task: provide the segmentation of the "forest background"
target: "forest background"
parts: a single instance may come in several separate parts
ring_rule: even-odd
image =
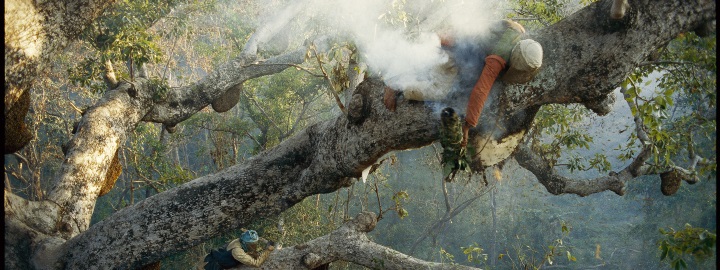
[[[712,160],[697,168],[699,182],[691,186],[684,183],[674,195],[663,196],[658,175],[641,176],[629,183],[624,197],[608,191],[584,197],[550,194],[531,174],[512,160],[479,174],[461,174],[451,183],[442,182],[439,142],[428,147],[386,154],[367,177],[356,179],[352,186],[330,193],[308,197],[279,216],[256,220],[247,228],[257,230],[263,237],[291,246],[325,235],[361,211],[375,211],[380,218],[376,229],[368,235],[373,241],[424,260],[496,269],[568,268],[573,269],[645,269],[670,268],[715,269],[714,235],[716,226],[715,116],[716,84],[716,41],[714,32],[704,38],[688,31],[658,50],[654,59],[641,66],[615,91],[616,101],[610,114],[600,117],[581,105],[543,105],[525,139],[527,144],[540,150],[564,176],[581,179],[590,178],[627,166],[640,148],[633,117],[641,117],[658,147],[652,160],[655,164],[687,164],[690,152]],[[163,87],[181,87],[204,77],[216,66],[238,56],[258,25],[277,24],[282,34],[269,41],[260,55],[271,55],[297,45],[318,32],[331,31],[325,17],[315,14],[300,19],[286,14],[293,11],[285,1],[216,1],[123,1],[116,3],[87,29],[79,42],[72,43],[60,54],[42,81],[34,89],[26,122],[33,136],[31,143],[16,153],[5,155],[5,188],[27,199],[42,200],[52,185],[48,176],[57,174],[64,158],[63,149],[81,115],[108,91],[104,76],[107,61],[113,63],[118,80],[132,80],[126,59],[145,64],[149,76],[167,81],[156,93],[162,99]],[[97,200],[91,225],[121,209],[196,178],[223,170],[282,142],[309,125],[344,113],[335,100],[348,101],[350,92],[342,90],[353,74],[342,73],[349,59],[358,60],[354,43],[338,42],[325,52],[309,51],[305,63],[276,74],[249,80],[242,85],[238,104],[226,112],[217,113],[209,106],[175,127],[171,134],[162,124],[141,122],[117,153],[122,171],[113,189]],[[593,1],[518,1],[496,4],[492,18],[511,18],[523,23],[531,34],[566,17]],[[372,15],[376,22],[410,36],[419,35],[418,22],[432,5],[461,5],[451,1],[428,1],[426,6],[394,0]],[[236,230],[161,261],[162,269],[199,269],[204,255],[240,234]],[[709,253],[702,242],[682,241],[694,237],[714,239]],[[334,262],[332,269],[356,269],[352,263]],[[364,72],[367,66],[359,65],[356,70]],[[638,105],[630,108],[627,97]]]

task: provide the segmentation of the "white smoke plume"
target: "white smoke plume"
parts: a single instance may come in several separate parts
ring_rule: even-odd
[[[259,39],[271,39],[277,34],[292,35],[287,31],[292,23],[299,26],[296,30],[307,33],[310,29],[319,35],[326,34],[330,36],[347,39],[356,45],[363,60],[373,74],[380,75],[387,85],[398,90],[417,89],[424,91],[447,91],[447,89],[437,89],[437,81],[447,81],[447,78],[437,78],[444,75],[437,68],[448,62],[448,56],[440,47],[440,39],[436,32],[443,29],[451,29],[456,34],[481,36],[487,32],[491,24],[501,18],[501,8],[505,1],[422,0],[418,1],[358,0],[340,0],[336,1],[318,0],[302,0],[283,3],[276,1],[267,4],[270,8],[262,21],[268,24]],[[400,17],[404,14],[394,13],[396,5],[402,5],[411,19],[391,25],[386,21],[393,16]],[[424,93],[430,97],[438,93]]]

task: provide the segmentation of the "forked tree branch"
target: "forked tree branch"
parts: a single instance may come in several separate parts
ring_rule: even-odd
[[[310,269],[339,260],[347,261],[373,269],[405,269],[409,270],[426,269],[478,269],[473,267],[451,264],[429,262],[415,258],[371,241],[366,234],[374,229],[377,221],[376,214],[372,212],[362,212],[353,219],[346,222],[336,230],[327,235],[317,238],[306,243],[273,251],[267,261],[262,265],[261,269]],[[234,269],[257,269],[252,267],[242,266]]]

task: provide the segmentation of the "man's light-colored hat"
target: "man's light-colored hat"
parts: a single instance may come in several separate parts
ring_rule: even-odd
[[[513,49],[511,58],[510,63],[514,66],[519,70],[524,71],[532,71],[540,68],[542,64],[542,60],[543,56],[542,46],[537,42],[531,39],[526,39],[519,41]]]
[[[509,65],[510,66],[508,70],[502,78],[505,83],[524,83],[530,81],[541,67],[542,63],[543,53],[542,46],[537,42],[531,39],[525,39],[518,42],[513,48]]]

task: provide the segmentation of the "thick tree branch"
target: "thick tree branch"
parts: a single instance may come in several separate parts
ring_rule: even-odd
[[[517,149],[514,155],[519,164],[534,174],[540,183],[544,185],[549,192],[555,195],[564,194],[575,194],[581,196],[587,196],[592,194],[610,190],[619,195],[624,195],[625,191],[625,182],[635,177],[629,173],[627,168],[619,173],[612,173],[609,175],[590,180],[578,180],[562,176],[548,163],[530,149],[527,145],[521,144]]]
[[[51,202],[43,201],[39,202],[26,200],[5,190],[4,195],[4,211],[6,217],[12,217],[41,233],[48,234],[54,232],[56,224],[55,220],[60,215],[61,209],[56,205]]]
[[[30,89],[34,86],[38,76],[44,72],[53,62],[54,55],[59,52],[71,41],[78,37],[81,31],[96,18],[100,15],[103,10],[113,2],[100,0],[42,1],[9,0],[5,2],[4,24],[5,42],[5,68],[4,115],[6,120],[3,127],[9,139],[5,140],[4,154],[17,151],[29,143],[32,137],[24,123],[30,96]]]
[[[356,91],[368,105],[369,109],[363,123],[351,124],[343,114],[335,119],[310,126],[277,146],[254,157],[241,164],[231,167],[219,173],[202,177],[176,188],[153,196],[139,203],[121,210],[68,242],[63,248],[69,268],[88,267],[91,263],[100,267],[135,268],[189,248],[230,229],[241,227],[258,218],[276,215],[310,195],[331,192],[352,183],[350,179],[359,177],[362,171],[390,151],[418,147],[429,144],[437,138],[437,122],[432,115],[432,111],[420,104],[400,104],[395,114],[387,111],[382,103],[382,83],[371,79],[361,84]],[[166,233],[170,227],[174,233]],[[146,250],[154,250],[150,253],[142,253]],[[189,225],[186,220],[194,220]]]
[[[51,58],[71,41],[78,37],[82,30],[101,14],[104,9],[112,4],[114,0],[85,0],[63,1],[32,1],[10,0],[5,2],[5,113],[14,106],[24,91],[29,90],[38,74],[52,63]]]
[[[373,269],[406,269],[410,270],[421,269],[478,269],[466,266],[428,262],[412,257],[373,242],[369,240],[366,234],[374,229],[376,224],[376,215],[371,212],[362,212],[354,219],[350,220],[334,231],[329,234],[310,241],[306,243],[274,251],[266,262],[262,265],[262,269],[311,269],[318,266],[340,260],[351,262]],[[235,269],[256,269],[244,266]]]
[[[633,9],[618,26],[603,18],[603,5],[595,4],[577,12],[568,18],[542,31],[537,39],[543,46],[546,53],[545,58],[554,60],[544,66],[542,71],[530,84],[506,88],[508,109],[539,104],[580,102],[598,112],[596,104],[601,104],[604,96],[609,97],[616,86],[655,49],[674,37],[681,32],[690,30],[699,25],[715,18],[715,5],[714,1],[674,2],[637,1],[633,3]],[[515,155],[520,165],[534,173],[542,184],[553,194],[571,193],[583,196],[609,190],[623,196],[625,181],[647,173],[647,169],[643,166],[651,154],[650,142],[645,133],[640,119],[636,116],[635,120],[638,137],[645,142],[641,151],[629,166],[617,173],[587,181],[580,181],[562,177],[527,146],[519,146]],[[570,79],[558,81],[558,76],[550,76],[561,71],[568,71],[562,72]],[[570,33],[577,42],[566,42]]]
[[[608,18],[609,6],[600,1],[577,12],[550,27],[546,27],[533,37],[543,46],[544,56],[542,69],[533,81],[526,84],[507,87],[502,102],[506,110],[512,111],[537,105],[552,103],[581,103],[590,102],[608,96],[631,71],[646,60],[648,55],[682,32],[689,31],[709,21],[715,20],[715,1],[709,0],[681,1],[662,1],[638,0],[631,3],[632,7],[620,22],[613,21]]]
[[[220,66],[217,70],[207,76],[200,81],[192,85],[172,89],[167,98],[155,104],[152,109],[143,119],[144,121],[157,122],[172,126],[188,118],[198,111],[205,107],[230,88],[249,79],[277,73],[293,65],[299,64],[304,62],[305,48],[301,48],[292,52],[259,62],[247,62],[244,58],[240,57]]]
[[[169,93],[169,98],[158,103],[153,98],[152,87],[145,78],[137,78],[133,83],[124,83],[114,90],[110,91],[93,107],[86,112],[73,139],[68,144],[68,152],[58,180],[48,197],[67,211],[61,226],[63,238],[67,239],[87,229],[99,191],[102,186],[108,166],[118,147],[125,141],[126,137],[142,119],[147,118],[160,122],[174,124],[188,117],[207,105],[229,87],[247,79],[278,72],[288,66],[273,66],[266,68],[262,64],[254,63],[245,66],[239,65],[240,58],[225,65],[194,86],[175,89]],[[298,58],[304,50],[301,50],[269,60],[268,62],[278,61],[283,62]],[[157,118],[152,118],[157,111],[165,111]],[[207,98],[192,98],[199,95]]]
[[[634,119],[636,126],[636,133],[643,146],[641,151],[636,157],[631,164],[618,173],[612,172],[607,176],[603,176],[592,180],[577,180],[562,176],[547,162],[530,148],[526,145],[519,146],[515,155],[516,159],[521,166],[531,171],[546,188],[551,193],[556,195],[563,194],[575,194],[580,196],[584,196],[605,191],[610,190],[621,196],[625,194],[625,183],[630,180],[646,173],[644,169],[645,162],[651,155],[651,144],[642,124],[641,118],[636,116]],[[630,101],[624,87],[620,87],[629,107],[636,107],[635,103]]]

